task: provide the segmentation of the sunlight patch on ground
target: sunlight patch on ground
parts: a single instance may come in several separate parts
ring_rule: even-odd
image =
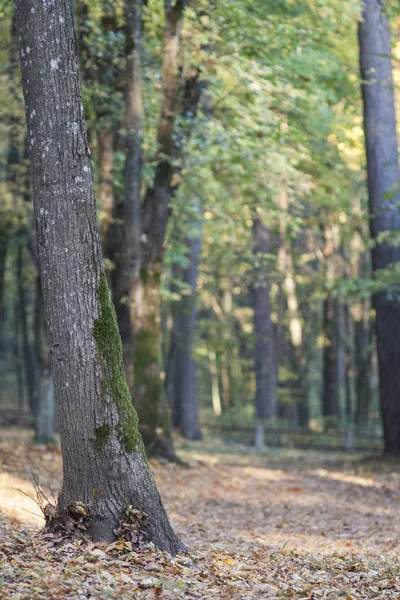
[[[8,473],[0,473],[0,511],[9,518],[17,521],[28,526],[36,526],[40,529],[44,524],[44,520],[40,512],[40,508],[34,499],[35,497],[35,491],[33,486],[29,481]]]

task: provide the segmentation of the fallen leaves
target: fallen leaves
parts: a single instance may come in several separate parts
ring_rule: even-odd
[[[156,549],[141,537],[141,523],[146,516],[129,508],[118,529],[119,538],[113,544],[85,542],[73,538],[59,547],[50,539],[32,537],[39,528],[26,510],[34,511],[27,496],[9,490],[15,478],[19,487],[32,496],[27,475],[32,468],[46,488],[56,489],[61,471],[61,461],[58,449],[1,442],[0,446],[1,476],[8,487],[1,490],[0,598],[28,599],[97,598],[186,600],[327,599],[355,600],[400,598],[400,524],[397,519],[400,496],[400,480],[395,470],[371,474],[365,465],[359,470],[359,462],[315,453],[282,453],[261,456],[232,449],[231,453],[207,455],[207,443],[193,445],[194,450],[185,450],[184,459],[192,464],[190,468],[152,463],[152,468],[175,529],[190,549],[190,553],[172,558]],[[79,507],[73,512],[78,520],[85,517]],[[14,503],[13,513],[8,509],[7,501]],[[139,552],[134,549],[139,542],[141,547]]]

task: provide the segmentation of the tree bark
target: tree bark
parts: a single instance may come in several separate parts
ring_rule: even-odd
[[[256,394],[255,405],[257,419],[273,419],[277,416],[276,393],[276,383],[274,373],[274,360],[275,354],[273,325],[271,317],[270,284],[265,256],[271,251],[271,242],[269,230],[257,217],[253,217],[253,224],[252,229],[255,265],[254,272],[253,297],[255,350]]]
[[[147,539],[174,555],[183,547],[171,528],[155,484],[148,467],[137,425],[137,418],[123,373],[122,348],[115,314],[102,264],[102,255],[96,220],[96,209],[79,80],[72,2],[68,0],[15,0],[26,114],[29,134],[29,146],[39,259],[63,458],[63,483],[58,502],[59,513],[64,515],[70,502],[79,501],[89,506],[88,534],[95,540],[114,540],[114,532],[129,505],[148,514],[148,523],[144,530]]]
[[[335,301],[331,292],[328,292],[323,305],[323,322],[324,340],[323,363],[323,415],[325,423],[325,429],[336,428],[338,419],[339,409],[338,384],[337,338],[336,333],[336,320]]]
[[[27,306],[28,300],[27,296],[23,270],[24,262],[23,258],[24,242],[24,234],[19,241],[17,257],[17,267],[18,297],[19,301],[18,314],[21,325],[23,357],[24,364],[25,380],[29,407],[32,417],[36,419],[37,410],[39,401],[38,396],[38,365],[36,353],[31,342],[29,334],[29,329],[27,313]]]
[[[182,280],[186,285],[190,287],[190,291],[185,289],[178,307],[176,317],[174,364],[173,384],[174,398],[174,407],[173,411],[176,416],[175,422],[184,437],[190,439],[201,439],[197,399],[196,372],[196,364],[193,358],[193,349],[196,320],[196,299],[198,268],[201,251],[202,240],[199,236],[192,238],[186,238],[185,243],[189,251],[190,264],[184,270]]]
[[[399,191],[400,177],[391,55],[392,57],[390,27],[386,11],[387,2],[380,0],[365,0],[359,30],[360,60],[367,160],[369,202],[371,235],[376,242],[371,254],[374,272],[386,268],[400,261],[400,248],[377,240],[380,233],[400,230]],[[400,453],[400,304],[397,294],[392,294],[382,291],[374,296],[373,304],[376,314],[377,345],[378,351],[381,407],[386,453]]]
[[[369,414],[371,399],[370,366],[371,361],[370,348],[371,341],[370,336],[369,311],[369,302],[365,301],[357,304],[354,311],[355,315],[355,326],[354,330],[355,344],[356,374],[356,398],[357,398],[355,419],[357,427],[362,431],[367,430],[368,426]]]

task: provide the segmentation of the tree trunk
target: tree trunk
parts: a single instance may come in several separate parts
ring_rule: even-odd
[[[86,133],[82,110],[72,4],[70,0],[15,0],[26,114],[29,133],[29,144],[39,260],[63,459],[63,483],[58,502],[59,514],[65,515],[71,502],[79,501],[87,505],[89,512],[88,534],[95,540],[114,540],[114,530],[125,515],[128,504],[148,514],[148,524],[144,526],[145,537],[173,555],[183,547],[171,529],[154,481],[149,470],[138,430],[137,418],[123,373],[122,348],[115,314],[102,264],[102,255],[96,220],[96,209]]]
[[[306,359],[303,341],[303,331],[301,315],[297,295],[292,253],[290,246],[287,240],[287,231],[286,222],[289,205],[286,191],[282,189],[279,196],[279,206],[281,211],[280,226],[280,244],[278,256],[279,268],[284,279],[283,286],[286,293],[288,310],[290,339],[292,348],[291,351],[293,369],[298,375],[298,387],[300,397],[296,406],[299,427],[308,427],[309,417],[309,412],[306,379]]]
[[[24,240],[20,238],[18,248],[17,263],[18,298],[19,302],[18,317],[21,324],[23,355],[26,387],[29,407],[31,415],[35,420],[38,406],[38,365],[36,353],[32,343],[29,337],[29,329],[27,313],[27,305],[28,301],[24,279],[23,267],[24,263],[23,258]]]
[[[369,303],[365,300],[363,303],[359,302],[355,308],[355,329],[354,333],[355,341],[356,373],[356,392],[357,396],[356,413],[356,425],[362,431],[367,430],[368,424],[371,396],[370,373],[370,346],[371,342],[370,335],[369,312]]]
[[[391,55],[392,57],[390,27],[386,11],[387,2],[380,0],[365,0],[361,21],[359,26],[360,59],[364,113],[364,122],[367,158],[368,184],[371,234],[376,243],[372,251],[373,270],[384,269],[400,261],[400,248],[377,240],[380,233],[400,230],[399,189],[400,178]],[[397,294],[392,294],[382,291],[373,297],[373,306],[376,312],[376,323],[379,370],[381,407],[386,453],[400,453],[400,343],[400,304]]]
[[[209,367],[211,379],[211,388],[212,404],[215,416],[221,416],[222,412],[222,407],[219,388],[218,373],[216,355],[215,351],[211,350],[209,353]]]
[[[347,354],[346,335],[345,310],[345,305],[337,300],[335,303],[336,321],[336,333],[337,365],[337,385],[338,407],[338,415],[346,415],[346,358]]]
[[[19,306],[19,298],[17,298],[14,303],[13,320],[14,332],[13,349],[13,353],[15,365],[15,376],[19,411],[22,413],[25,407],[25,396],[23,370],[23,362],[21,354],[21,340],[20,329]]]
[[[140,294],[141,286],[140,278],[141,258],[141,192],[142,170],[142,122],[143,118],[142,95],[142,0],[130,0],[126,6],[126,19],[128,27],[128,46],[131,50],[128,55],[127,87],[125,93],[125,144],[126,154],[124,178],[125,182],[125,196],[123,206],[123,240],[121,252],[118,261],[115,286],[113,295],[122,341],[125,371],[129,388],[133,393],[134,385],[134,349],[136,324],[134,319],[138,309],[136,305],[142,298]]]
[[[39,273],[36,278],[34,321],[34,342],[37,364],[36,393],[38,402],[35,417],[35,441],[42,443],[50,443],[54,441],[54,424],[55,418],[54,387],[51,375],[50,360],[49,350],[46,336],[43,299],[40,276]]]
[[[2,343],[3,337],[3,327],[5,315],[4,314],[4,294],[5,274],[5,270],[7,253],[7,249],[9,238],[9,227],[1,225],[0,228],[0,344]]]
[[[106,246],[107,242],[109,227],[113,219],[114,195],[114,187],[113,183],[114,171],[114,127],[107,127],[98,132],[98,148],[99,170],[99,203],[101,211],[100,216],[100,230],[103,242]]]
[[[170,414],[162,380],[163,376],[160,350],[152,353],[143,365],[143,356],[139,356],[139,345],[154,345],[156,339],[160,341],[160,288],[165,234],[168,218],[168,207],[172,192],[171,182],[173,173],[172,158],[174,149],[173,132],[174,121],[179,108],[179,98],[178,94],[180,82],[178,64],[180,44],[180,36],[186,0],[176,0],[174,6],[169,2],[165,3],[166,28],[165,26],[162,78],[161,109],[157,137],[160,159],[156,169],[154,183],[146,192],[142,213],[142,236],[140,280],[135,294],[136,302],[131,312],[132,324],[137,336],[134,364],[134,389],[139,391],[139,397],[143,397],[143,389],[153,390],[149,399],[137,404],[139,414],[147,414],[152,418],[148,423],[145,416],[142,420],[148,429],[145,439],[151,447],[171,458],[174,454],[172,439],[170,434],[171,424]],[[146,315],[150,310],[154,311],[152,315]],[[149,305],[144,305],[149,297]],[[155,395],[159,389],[159,398]],[[152,408],[150,402],[155,403]]]
[[[258,218],[254,217],[252,230],[255,264],[254,273],[253,296],[255,351],[256,393],[255,407],[257,419],[273,419],[277,417],[276,394],[276,383],[274,375],[274,360],[275,354],[273,326],[271,318],[270,284],[267,263],[264,256],[271,251],[270,231]]]
[[[323,354],[323,412],[325,427],[327,429],[332,428],[336,428],[338,419],[339,408],[338,397],[337,348],[336,331],[335,308],[335,300],[329,291],[324,301],[323,310],[324,351]]]
[[[174,364],[174,382],[173,386],[174,394],[174,413],[179,415],[178,423],[183,436],[189,439],[201,439],[198,410],[196,380],[196,364],[192,356],[196,321],[196,296],[199,258],[201,253],[202,240],[200,236],[193,238],[186,238],[185,243],[189,251],[190,265],[184,269],[182,280],[185,284],[190,287],[190,291],[185,289],[178,307],[176,317]]]
[[[134,405],[139,415],[140,429],[146,448],[150,454],[164,457],[170,460],[176,460],[171,434],[171,418],[164,383],[165,375],[161,368],[162,361],[161,350],[160,289],[159,272],[142,272],[140,282],[136,287],[136,293],[141,297],[131,306],[131,310],[136,308],[136,313],[132,313],[135,326],[134,394]]]

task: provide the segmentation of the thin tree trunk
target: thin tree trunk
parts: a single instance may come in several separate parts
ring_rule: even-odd
[[[335,302],[336,322],[336,332],[337,364],[337,384],[338,406],[339,415],[340,414],[346,415],[346,354],[345,311],[345,306],[338,301]]]
[[[281,211],[280,226],[280,243],[278,257],[279,268],[284,279],[283,286],[286,294],[288,310],[290,339],[292,348],[292,359],[294,370],[298,375],[298,386],[300,394],[300,398],[296,406],[296,412],[299,426],[304,427],[308,427],[309,416],[308,399],[306,385],[306,364],[304,347],[303,342],[303,330],[301,316],[297,294],[292,254],[291,248],[287,240],[286,222],[287,214],[289,208],[287,195],[286,191],[282,189],[279,196],[279,206]]]
[[[98,132],[98,149],[99,171],[99,203],[101,211],[100,218],[100,230],[103,242],[106,246],[107,242],[109,228],[113,218],[114,196],[114,186],[113,182],[114,172],[114,127],[107,127]]]
[[[370,373],[370,347],[371,341],[370,336],[369,313],[369,303],[365,301],[359,303],[355,308],[355,328],[356,382],[357,401],[356,410],[356,425],[362,431],[368,429],[368,424],[371,396]]]
[[[348,423],[352,423],[354,419],[355,408],[356,404],[356,388],[355,390],[356,382],[355,383],[356,375],[356,358],[355,335],[355,325],[353,316],[353,312],[348,306],[345,315],[345,323],[347,334],[347,338],[346,343],[347,347],[346,364],[346,418]]]
[[[55,418],[54,387],[51,375],[50,360],[49,350],[46,337],[43,298],[39,273],[36,278],[34,322],[34,344],[38,367],[36,381],[37,391],[36,391],[38,403],[35,418],[35,441],[42,443],[50,443],[54,441],[54,424]]]
[[[140,280],[141,258],[141,192],[142,170],[142,123],[143,117],[142,94],[142,0],[130,0],[126,6],[126,17],[129,35],[128,45],[132,48],[128,56],[128,65],[127,86],[125,96],[125,127],[126,131],[125,140],[126,157],[125,166],[125,196],[123,206],[123,242],[113,294],[122,341],[125,371],[129,388],[133,393],[134,385],[134,351],[135,335],[138,324],[134,320],[141,307],[136,305],[142,301],[141,291],[143,290]],[[147,417],[143,414],[142,419]],[[142,420],[143,425],[147,423]]]
[[[338,389],[337,384],[338,380],[337,369],[337,346],[336,325],[335,300],[329,291],[323,305],[323,322],[324,340],[323,363],[323,413],[326,429],[332,428],[336,428],[337,424],[339,409]]]
[[[273,325],[271,318],[270,284],[265,255],[271,252],[271,242],[269,229],[257,218],[253,216],[253,224],[252,229],[255,265],[254,272],[253,297],[255,350],[256,394],[255,405],[257,419],[273,419],[277,417],[276,394],[276,383],[274,375],[274,362],[275,354]]]
[[[27,313],[27,305],[28,301],[24,279],[23,265],[24,267],[23,254],[24,247],[22,238],[18,246],[17,263],[17,272],[18,290],[19,304],[18,315],[21,325],[23,354],[26,388],[30,412],[33,418],[36,418],[38,403],[38,367],[36,354],[29,336],[29,329]]]
[[[376,243],[372,251],[373,270],[384,269],[400,261],[400,248],[376,240],[381,232],[400,230],[399,189],[400,177],[391,55],[392,57],[390,28],[386,10],[387,2],[380,0],[365,0],[361,21],[359,26],[360,60],[364,109],[364,120],[367,160],[370,219],[371,234]],[[376,323],[381,407],[386,453],[400,453],[400,371],[398,367],[400,363],[400,303],[397,296],[383,291],[374,296],[373,304],[376,314]]]
[[[18,404],[19,411],[22,413],[25,407],[24,381],[21,351],[20,319],[19,316],[19,297],[14,304],[14,312],[13,316],[14,320],[14,329],[13,352],[15,364],[15,373],[17,390]]]
[[[209,364],[211,379],[211,386],[212,404],[215,416],[220,416],[222,413],[222,408],[220,394],[219,390],[218,371],[217,367],[216,354],[214,350],[209,352]]]
[[[0,227],[0,344],[2,343],[3,337],[3,327],[5,315],[4,312],[5,270],[7,254],[7,249],[9,238],[9,227],[5,228],[2,224]]]
[[[58,502],[59,514],[65,515],[71,502],[82,501],[89,512],[88,534],[95,540],[113,540],[120,520],[125,517],[128,504],[148,514],[148,523],[142,527],[146,538],[173,555],[183,547],[173,532],[147,464],[138,429],[137,418],[123,373],[122,348],[115,314],[102,264],[102,255],[96,220],[96,208],[80,89],[72,2],[67,0],[15,0],[22,73],[29,138],[32,183],[37,233],[38,254],[42,283],[63,458],[63,483]]]
[[[196,318],[196,296],[199,258],[201,253],[202,240],[200,236],[193,238],[186,238],[185,243],[189,251],[190,265],[184,269],[182,281],[191,289],[184,291],[176,315],[175,344],[174,367],[174,414],[179,414],[179,425],[182,435],[189,439],[201,439],[197,401],[196,366],[193,356],[193,349]]]

